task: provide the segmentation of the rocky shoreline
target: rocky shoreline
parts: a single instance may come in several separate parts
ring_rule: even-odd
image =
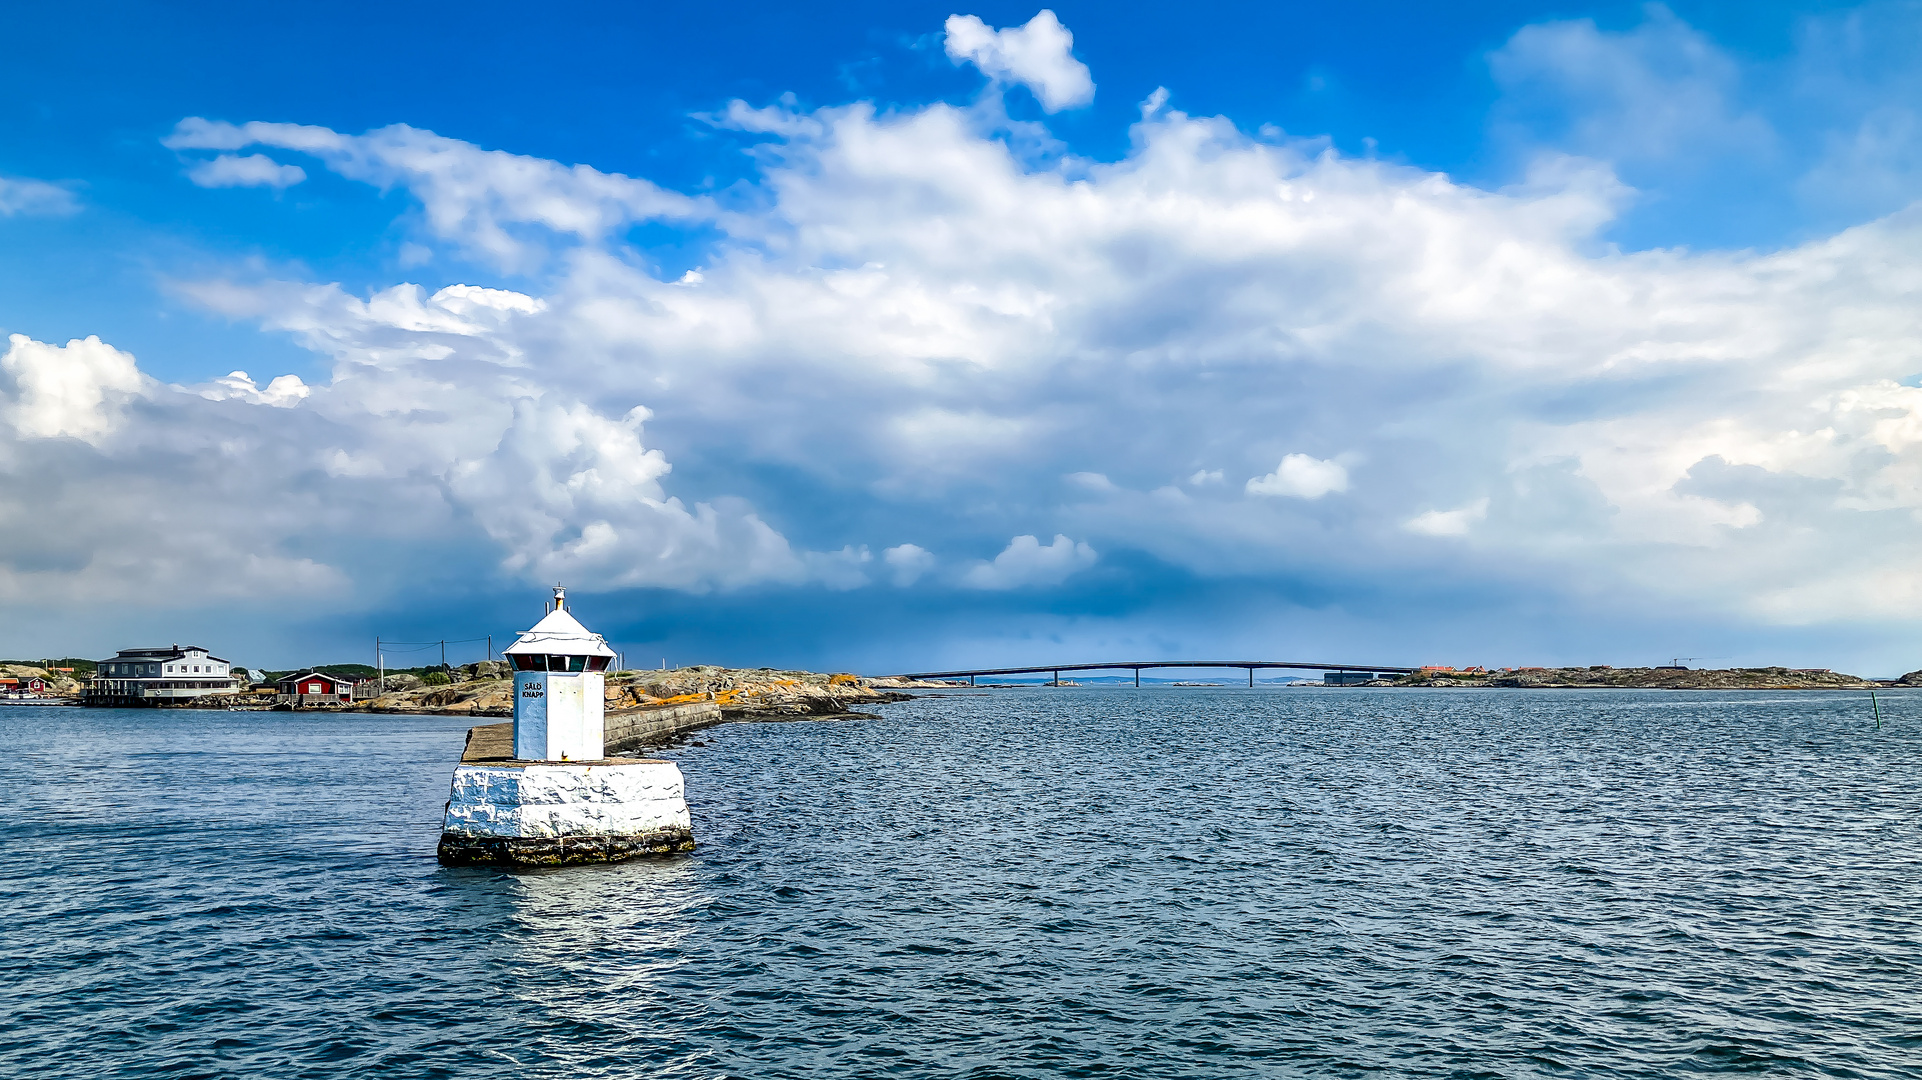
[[[1922,671],[1908,673],[1899,680],[1879,681],[1823,669],[1794,669],[1779,667],[1743,669],[1623,668],[1598,666],[1582,668],[1527,668],[1504,670],[1467,670],[1425,669],[1391,680],[1379,680],[1370,686],[1575,689],[1673,689],[1726,690],[1877,689],[1889,686],[1922,686]]]
[[[46,683],[46,696],[63,697],[78,696],[82,682],[69,674],[30,664],[0,664],[0,674],[18,680],[23,684],[28,680],[38,678]]]
[[[718,706],[724,720],[763,720],[864,715],[858,709],[911,698],[897,687],[916,686],[896,680],[864,678],[853,674],[698,666],[665,671],[624,671],[607,675],[604,706],[610,716],[623,711],[708,702]],[[469,665],[452,673],[453,681],[445,685],[428,685],[412,675],[389,678],[378,696],[339,708],[354,711],[512,717],[512,680],[505,665],[495,662]]]

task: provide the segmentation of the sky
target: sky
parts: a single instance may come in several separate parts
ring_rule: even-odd
[[[373,660],[375,640],[505,639],[536,620],[551,584],[635,666],[704,663],[887,672],[998,665],[1195,658],[1398,664],[1810,665],[1887,676],[1922,667],[1922,4],[1138,4],[520,5],[480,4],[15,4],[0,97],[0,654],[39,658],[188,640],[251,667]],[[486,644],[459,640],[448,659],[480,660]]]

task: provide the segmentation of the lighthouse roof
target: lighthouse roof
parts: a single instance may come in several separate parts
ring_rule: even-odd
[[[605,642],[602,636],[588,631],[563,605],[551,611],[532,628],[521,633],[515,643],[503,650],[503,655],[547,654],[615,656],[614,652]]]

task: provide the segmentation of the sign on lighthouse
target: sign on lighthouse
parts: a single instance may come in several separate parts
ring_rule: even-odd
[[[604,752],[604,717],[605,671],[615,654],[600,635],[589,632],[566,607],[565,589],[556,585],[548,614],[502,653],[514,670],[514,750],[516,759],[532,761],[585,761],[602,759]]]

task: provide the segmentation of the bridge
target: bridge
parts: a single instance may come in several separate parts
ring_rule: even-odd
[[[1145,669],[1185,668],[1190,669],[1216,668],[1247,669],[1249,686],[1254,686],[1254,672],[1259,669],[1308,669],[1332,672],[1364,672],[1400,675],[1416,672],[1419,668],[1385,665],[1365,665],[1279,661],[1250,661],[1203,660],[1199,661],[1155,661],[1048,665],[913,673],[893,677],[909,679],[952,679],[966,677],[975,686],[975,677],[1051,673],[1055,684],[1059,684],[1062,671],[1134,670],[1135,686],[1140,686],[1140,672]]]

